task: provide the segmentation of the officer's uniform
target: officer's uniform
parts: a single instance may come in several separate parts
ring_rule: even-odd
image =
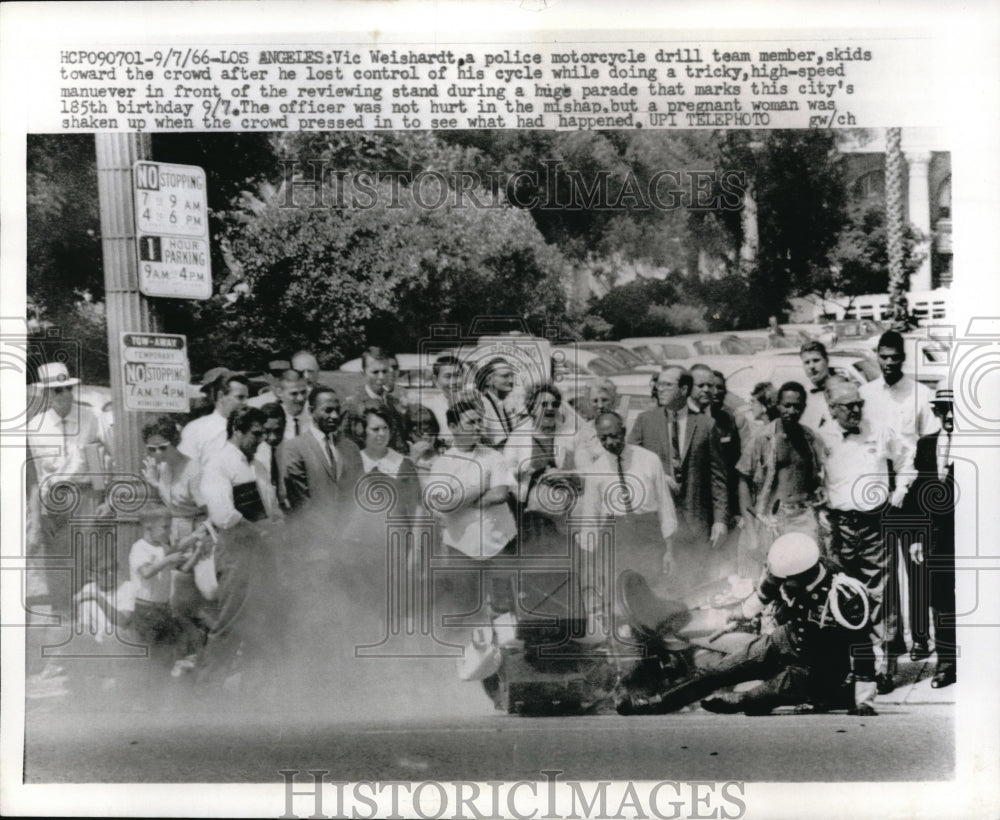
[[[855,631],[841,625],[832,614],[830,602],[835,576],[825,563],[821,563],[819,577],[792,597],[780,578],[766,574],[758,589],[760,603],[778,602],[780,624],[773,632],[758,637],[741,650],[729,655],[689,680],[667,691],[650,711],[663,712],[672,711],[710,694],[719,688],[758,679],[764,682],[737,697],[729,711],[740,711],[750,714],[766,714],[778,706],[811,703],[820,708],[843,708],[850,705],[844,687],[852,671],[855,684],[854,698],[857,706],[866,703],[870,706],[875,694],[874,678],[875,670],[874,654],[867,623]],[[857,624],[863,611],[862,593],[842,602],[846,621]]]

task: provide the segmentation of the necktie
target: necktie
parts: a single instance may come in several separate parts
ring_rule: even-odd
[[[674,479],[678,480],[680,472],[681,461],[678,418],[675,411],[669,411],[670,440],[671,444],[671,463]]]
[[[297,437],[300,433],[300,421],[298,417],[293,417],[294,427],[294,433]]]
[[[68,444],[67,417],[60,418],[60,422],[62,437],[62,455],[65,456],[68,454]]]
[[[619,480],[622,490],[622,499],[626,513],[632,513],[633,509],[631,501],[631,492],[625,480],[623,468],[622,455],[618,453],[617,460],[617,464]]]
[[[324,444],[326,455],[331,466],[335,483],[337,479],[337,464],[333,452],[329,438],[324,438]]]
[[[276,454],[276,447],[271,447],[271,481],[277,489],[280,485],[280,474]]]
[[[953,466],[951,460],[950,452],[951,440],[951,433],[946,433],[943,462],[940,471],[940,477],[942,480],[946,479]]]

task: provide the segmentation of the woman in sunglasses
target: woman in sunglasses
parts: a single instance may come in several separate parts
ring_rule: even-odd
[[[168,416],[162,416],[142,428],[146,454],[143,464],[143,478],[159,495],[161,501],[171,512],[170,544],[175,544],[190,534],[206,516],[205,505],[200,493],[201,469],[199,464],[176,449],[180,439],[180,432],[175,422]]]

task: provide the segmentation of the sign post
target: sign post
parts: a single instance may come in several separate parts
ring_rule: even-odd
[[[190,378],[190,371],[186,348],[186,339],[183,335],[123,332],[121,338],[124,396],[125,410],[161,413],[172,412],[187,412],[189,408],[187,389]]]
[[[142,161],[133,165],[134,199],[138,261],[139,289],[144,296],[196,299],[208,299],[211,295],[211,282],[206,175],[201,167]]]

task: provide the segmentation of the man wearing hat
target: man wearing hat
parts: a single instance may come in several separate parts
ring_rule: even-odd
[[[954,551],[955,504],[956,492],[951,445],[954,428],[953,391],[948,389],[936,390],[932,404],[933,411],[941,426],[939,431],[921,437],[917,443],[914,465],[917,475],[907,499],[907,511],[915,517],[929,519],[929,543],[917,542],[910,545],[909,556],[918,571],[915,580],[911,575],[911,591],[915,583],[920,590],[929,590],[930,607],[934,615],[934,639],[937,664],[931,683],[933,689],[956,683],[955,604]],[[929,632],[926,598],[922,593],[917,603],[923,605],[921,611],[915,611],[911,600],[911,627],[915,642],[922,640],[927,647]]]
[[[103,487],[105,440],[98,417],[89,407],[74,401],[74,388],[81,381],[70,376],[66,365],[60,362],[43,363],[38,370],[38,380],[31,386],[42,392],[46,409],[32,422],[33,430],[28,436],[32,466],[37,477],[37,489],[29,500],[33,519],[39,522],[36,541],[28,546],[48,557],[71,558],[69,522],[72,516],[95,516]],[[54,605],[69,609],[71,592],[70,572],[45,572],[29,581],[29,595],[48,595]],[[86,579],[77,578],[74,583],[79,588]]]
[[[213,411],[188,423],[183,429],[178,449],[185,455],[194,460],[204,468],[212,455],[223,449],[227,440],[227,420],[234,410],[245,405],[249,394],[249,387],[246,378],[223,367],[216,367],[206,372],[203,378],[202,390],[213,404]]]
[[[674,711],[725,686],[756,680],[763,682],[746,692],[721,694],[702,701],[702,707],[712,712],[766,715],[779,706],[811,704],[814,711],[849,707],[851,693],[844,691],[845,678],[854,678],[852,714],[875,716],[874,656],[867,627],[870,609],[864,586],[858,580],[836,572],[822,559],[815,539],[802,533],[786,533],[773,542],[767,556],[767,570],[755,594],[743,604],[741,616],[752,620],[768,602],[778,603],[780,625],[771,633],[760,635],[741,650],[727,655],[722,660],[647,702],[628,702],[625,710],[634,713],[662,713]]]

